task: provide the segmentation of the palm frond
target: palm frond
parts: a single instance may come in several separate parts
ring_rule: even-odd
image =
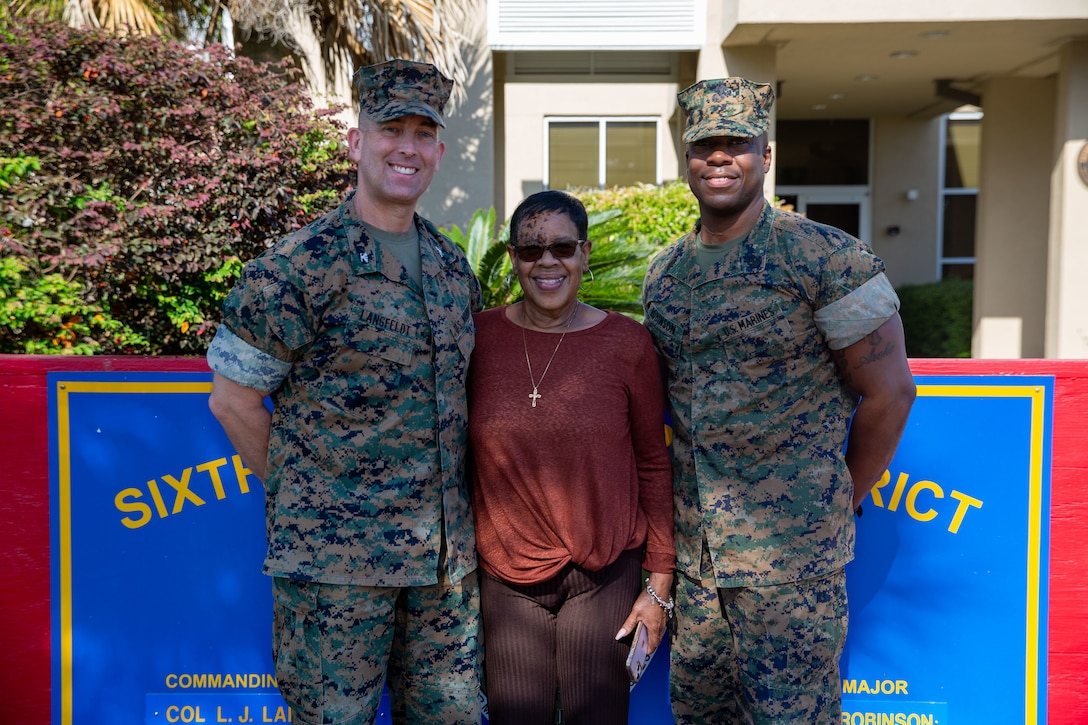
[[[455,103],[463,99],[467,72],[461,51],[462,35],[456,31],[467,14],[468,0],[292,0],[228,0],[231,15],[240,30],[271,39],[296,51],[300,50],[299,40],[290,33],[300,14],[308,18],[319,41],[328,82],[333,87],[345,65],[352,68],[397,58],[430,62],[455,82],[453,99]]]
[[[473,216],[470,222],[469,232],[465,248],[466,254],[473,269],[479,269],[485,253],[492,244],[495,219],[495,212],[493,207],[486,212],[479,210]]]
[[[520,297],[520,286],[511,273],[511,265],[506,247],[506,227],[495,234],[495,212],[493,207],[487,211],[477,210],[470,221],[467,234],[455,225],[441,230],[465,252],[471,268],[481,283],[484,307],[489,308],[510,303]]]
[[[220,1],[192,0],[15,0],[8,6],[0,3],[0,20],[5,18],[2,9],[7,8],[11,18],[34,18],[57,21],[75,28],[104,28],[115,34],[144,36],[160,34],[177,39],[184,39],[193,28],[220,18]]]
[[[596,239],[590,255],[590,268],[593,274],[583,277],[581,296],[585,302],[599,308],[625,313],[637,319],[642,320],[641,289],[649,261],[658,249],[651,243],[623,233],[593,235]],[[611,216],[603,221],[611,221]]]
[[[484,290],[484,307],[489,308],[509,304],[521,298],[522,292],[516,276],[512,274],[512,268],[505,241],[496,240],[486,252],[478,269],[478,277]]]
[[[0,3],[0,20],[9,23],[21,18],[58,21],[63,19],[66,7],[71,2],[78,5],[79,0],[11,0],[10,2]]]

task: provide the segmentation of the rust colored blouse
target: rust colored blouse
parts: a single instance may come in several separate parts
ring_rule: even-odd
[[[544,371],[561,335],[527,330],[525,338],[540,396],[534,404],[521,327],[507,319],[503,307],[476,315],[477,335],[469,372],[469,426],[473,476],[473,506],[480,564],[489,574],[515,584],[541,583],[555,576],[569,561],[594,572],[613,562],[623,551],[644,546],[643,568],[653,572],[673,572],[675,561],[671,470],[664,434],[664,400],[657,359],[649,334],[639,323],[615,312],[593,327],[568,333],[544,375]]]

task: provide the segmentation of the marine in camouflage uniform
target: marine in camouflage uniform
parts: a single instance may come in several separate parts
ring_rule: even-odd
[[[761,191],[771,154],[765,136],[773,94],[769,86],[731,77],[695,84],[678,95],[687,116],[688,176],[702,213],[696,228],[653,260],[644,287],[645,322],[666,365],[673,428],[674,500],[676,515],[678,633],[671,649],[671,689],[676,723],[838,723],[841,717],[841,686],[838,665],[848,625],[844,567],[854,554],[854,508],[890,462],[915,393],[905,356],[897,298],[884,274],[882,263],[866,245],[837,229],[770,207]],[[857,411],[848,456],[843,455],[850,419]]]
[[[222,323],[207,355],[216,376],[211,405],[241,454],[265,483],[268,551],[263,570],[273,577],[274,611],[273,639],[277,682],[296,723],[373,723],[384,682],[388,679],[396,723],[479,723],[479,601],[473,524],[464,473],[467,433],[466,373],[474,342],[473,312],[480,310],[480,288],[461,250],[413,211],[442,155],[437,126],[452,83],[431,66],[399,60],[360,69],[356,76],[362,102],[360,128],[349,131],[349,149],[359,164],[358,188],[335,210],[288,237],[248,265],[224,304]],[[251,406],[269,392],[275,411],[236,419],[240,400]]]

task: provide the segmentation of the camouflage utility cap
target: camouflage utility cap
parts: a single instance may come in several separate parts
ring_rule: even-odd
[[[442,113],[453,86],[453,81],[442,74],[431,64],[396,59],[386,62],[359,68],[352,79],[360,95],[360,111],[371,121],[382,122],[409,115],[420,115],[428,117],[444,127]]]
[[[681,108],[687,115],[687,127],[683,135],[683,142],[689,143],[708,138],[726,136],[745,138],[755,138],[764,133],[768,126],[768,114],[776,96],[770,84],[753,82],[739,77],[701,81],[681,91],[677,97]]]

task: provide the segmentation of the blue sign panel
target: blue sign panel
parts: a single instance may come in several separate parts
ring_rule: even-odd
[[[277,693],[271,663],[271,587],[260,571],[265,549],[262,486],[241,461],[207,407],[210,374],[50,373],[53,620],[53,723],[68,725],[108,723],[238,723],[291,722],[291,713]],[[843,659],[844,725],[957,725],[1023,721],[1028,725],[1045,722],[1047,566],[1052,379],[1028,377],[918,378],[919,396],[897,455],[858,519],[857,559],[847,568],[851,610],[850,633]],[[631,723],[669,723],[668,652],[663,646],[632,693]],[[378,723],[389,723],[386,701]]]
[[[844,725],[950,725],[1046,721],[1046,622],[1052,377],[918,378],[919,394],[897,454],[858,518],[856,558],[846,569],[850,609],[849,636],[842,661]]]
[[[57,438],[51,442],[54,666],[54,724],[216,722],[217,713],[234,713],[247,706],[254,713],[286,711],[274,685],[270,663],[271,586],[260,572],[264,555],[263,490],[259,481],[249,473],[207,408],[210,379],[208,374],[68,374],[48,376]],[[228,694],[222,701],[207,695],[214,691]]]

